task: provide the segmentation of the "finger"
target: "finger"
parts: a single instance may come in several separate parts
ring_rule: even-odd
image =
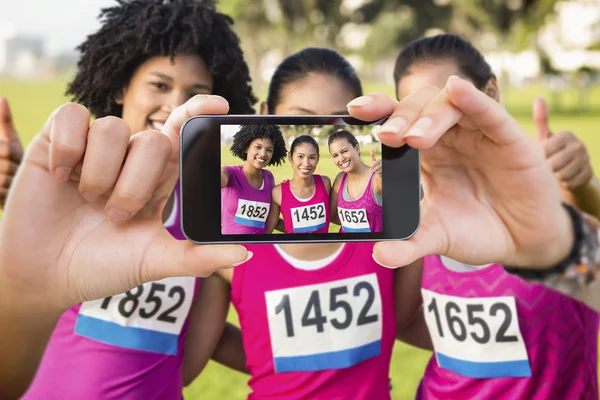
[[[486,135],[485,136],[498,145],[506,145],[511,144],[523,138],[525,134],[518,123],[514,120],[503,106],[478,89],[470,82],[454,76],[449,78],[446,86],[444,89],[448,96],[449,101]],[[436,129],[441,129],[448,130],[447,126],[436,124]]]
[[[566,186],[568,190],[572,190],[577,188],[583,185],[588,183],[592,177],[592,174],[590,169],[586,168],[584,168],[576,175],[573,178],[566,182]]]
[[[559,170],[554,173],[563,182],[567,183],[571,180],[585,168],[577,160],[573,160],[565,166]]]
[[[97,120],[90,126],[82,169],[79,184],[79,189],[85,199],[92,202],[112,188],[117,180],[125,158],[130,139],[130,129],[124,121],[114,117],[106,117]]]
[[[376,161],[375,154],[375,150],[373,149],[370,150],[371,162],[373,166]]]
[[[424,88],[406,97],[399,102],[381,93],[376,93],[358,98],[349,103],[348,108],[351,115],[361,120],[370,121],[376,120],[389,115],[388,120],[383,124],[378,132],[378,135],[381,142],[391,147],[399,147],[406,144],[404,136],[408,127],[412,125],[419,117],[423,109],[440,91],[438,88]]]
[[[75,103],[68,103],[59,108],[52,117],[50,124],[50,142],[49,169],[59,181],[64,181],[68,180],[75,167],[82,160],[86,146],[90,118],[88,110],[84,107]]]
[[[561,132],[558,134],[554,135],[548,139],[543,142],[543,148],[546,158],[550,158],[552,156],[557,153],[562,152],[567,148],[571,139],[566,132]]]
[[[166,231],[150,246],[145,254],[142,266],[141,276],[143,281],[154,281],[175,276],[187,276],[204,277],[208,276],[218,269],[229,268],[239,265],[249,260],[254,255],[242,246],[236,245],[196,245],[187,241],[180,241],[173,238]]]
[[[538,142],[541,142],[548,139],[552,136],[549,126],[548,111],[547,105],[545,100],[543,97],[539,97],[534,100],[532,113],[535,125],[536,135]]]
[[[171,143],[165,135],[156,131],[146,131],[134,135],[131,139],[128,154],[114,189],[106,205],[106,214],[113,222],[118,223],[125,221],[133,216],[148,203],[160,182],[171,153]],[[161,210],[155,209],[151,211],[160,214]]]
[[[424,217],[421,226],[414,236],[407,240],[403,241],[389,241],[376,243],[374,249],[373,257],[376,262],[385,267],[394,268],[405,266],[427,255],[434,254],[444,254],[447,241],[441,229],[429,228],[437,226],[433,221],[429,221]]]
[[[553,172],[557,172],[561,170],[565,167],[572,162],[574,162],[585,165],[588,161],[587,155],[584,157],[578,156],[577,152],[573,151],[568,147],[561,149],[555,152],[550,156],[547,159],[548,164],[552,167]]]
[[[178,137],[181,129],[185,122],[192,117],[200,115],[216,115],[227,114],[229,107],[228,102],[220,96],[214,95],[196,95],[179,107],[172,111],[161,131],[169,136],[173,135]]]
[[[23,147],[17,132],[9,105],[8,100],[4,97],[0,97],[0,137],[6,139],[10,145],[10,158],[16,162],[20,162],[23,156]]]
[[[7,99],[4,97],[0,97],[0,137],[8,140],[19,139],[16,130],[9,105]]]
[[[214,95],[196,95],[186,102],[171,112],[161,131],[169,138],[172,148],[168,165],[170,166],[166,171],[168,178],[160,188],[156,191],[156,195],[160,197],[171,194],[179,175],[179,148],[180,132],[182,127],[186,121],[195,116],[202,115],[219,115],[226,114],[229,110],[229,105],[227,101],[220,96]]]
[[[18,168],[19,164],[11,160],[4,159],[0,159],[0,175],[9,175],[14,176]]]

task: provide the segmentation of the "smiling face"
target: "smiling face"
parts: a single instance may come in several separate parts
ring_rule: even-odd
[[[160,130],[173,109],[184,103],[196,94],[212,94],[212,77],[204,61],[196,55],[177,55],[172,63],[169,57],[154,57],[139,66],[121,95],[114,100],[123,106],[122,118],[129,126],[133,134],[145,130]]]
[[[346,173],[352,173],[361,163],[358,145],[354,146],[345,138],[339,138],[330,143],[329,150],[336,166]]]
[[[257,169],[261,169],[267,166],[270,162],[273,156],[274,149],[274,145],[271,139],[266,137],[253,140],[248,147],[247,152],[246,162],[250,164]]]
[[[290,161],[294,170],[294,174],[302,178],[310,177],[316,169],[319,159],[319,155],[317,149],[313,144],[307,143],[300,143],[294,147],[293,152],[290,156]]]

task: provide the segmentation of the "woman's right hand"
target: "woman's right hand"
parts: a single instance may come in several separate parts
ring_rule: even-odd
[[[6,98],[0,96],[0,208],[4,208],[5,202],[17,169],[21,162],[24,153],[22,144],[16,130],[8,102]]]
[[[122,293],[145,282],[158,280],[171,276],[208,276],[217,269],[236,265],[246,260],[249,254],[242,246],[200,246],[174,239],[163,226],[162,211],[176,184],[179,174],[179,129],[189,117],[200,114],[227,114],[228,103],[221,97],[199,95],[173,111],[161,132],[146,131],[130,136],[129,128],[123,120],[113,117],[100,118],[90,125],[90,114],[83,106],[71,103],[57,109],[43,129],[33,140],[13,183],[0,230],[0,292],[45,310],[63,310],[76,303]]]

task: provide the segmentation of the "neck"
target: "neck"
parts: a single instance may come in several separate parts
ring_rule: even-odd
[[[292,183],[295,185],[307,187],[311,187],[314,183],[314,179],[312,173],[310,176],[306,177],[302,177],[295,174],[294,175],[292,179]]]
[[[263,170],[255,168],[252,164],[247,161],[243,164],[243,170],[244,174],[248,177],[254,177],[261,176],[261,171]]]
[[[371,174],[371,168],[369,167],[361,161],[360,163],[355,170],[349,173],[348,174],[349,179],[355,179],[367,174],[367,173]]]
[[[334,254],[335,252],[339,250],[343,243],[310,243],[308,244],[284,244],[280,245],[281,249],[290,256],[299,260],[308,261],[313,261],[323,259]]]

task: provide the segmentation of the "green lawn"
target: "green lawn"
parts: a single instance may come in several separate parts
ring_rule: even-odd
[[[554,130],[568,129],[574,131],[586,144],[590,153],[595,171],[600,171],[600,87],[587,91],[587,111],[578,111],[579,93],[575,91],[564,92],[554,96],[536,85],[523,89],[514,89],[505,93],[503,101],[528,132],[533,132],[533,125],[530,118],[531,103],[536,96],[543,95],[549,100],[552,111],[551,124]],[[63,95],[65,81],[47,82],[15,82],[0,80],[0,96],[6,96],[12,108],[17,127],[25,144],[30,141],[54,108],[66,101]],[[248,392],[246,386],[247,376],[229,370],[211,362],[203,373],[185,392],[186,399],[214,399],[233,400],[245,398]],[[391,374],[393,381],[393,399],[412,399],[418,382],[428,358],[427,352],[399,344],[395,347],[392,359]],[[323,151],[322,158],[317,171],[333,178],[337,172],[327,152]],[[277,180],[291,177],[289,163],[274,170]],[[393,88],[380,85],[365,85],[365,92],[380,91],[393,95]],[[230,314],[230,321],[238,321],[233,308]]]

